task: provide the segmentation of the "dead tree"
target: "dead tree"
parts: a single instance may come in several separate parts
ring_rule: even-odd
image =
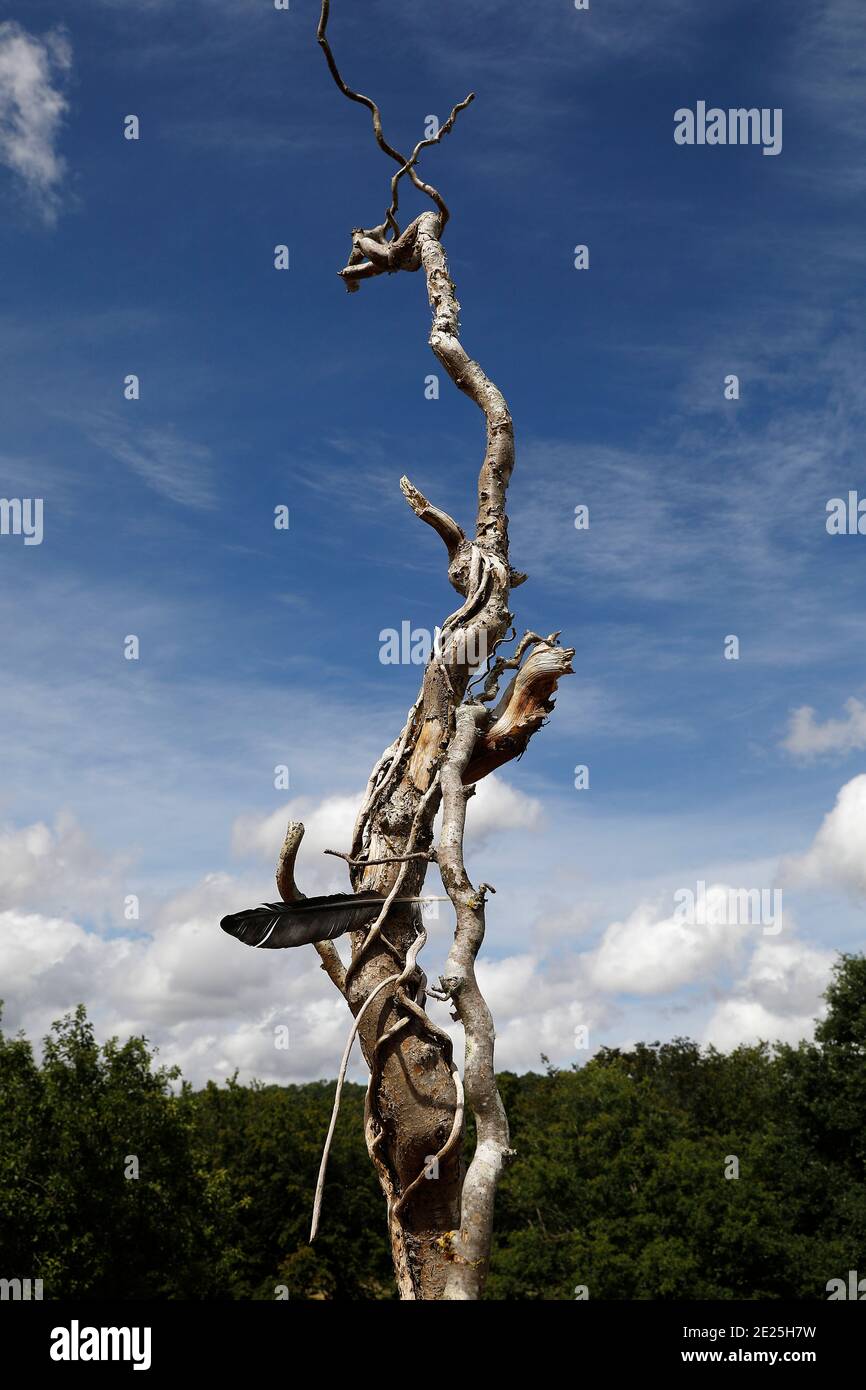
[[[501,650],[517,637],[509,604],[511,590],[527,577],[509,566],[506,496],[514,462],[513,424],[503,395],[460,344],[459,307],[442,242],[449,211],[438,191],[418,175],[421,152],[448,134],[472,95],[456,106],[437,134],[419,141],[408,158],[385,140],[378,105],[345,84],[326,37],[330,0],[323,0],[317,38],[335,82],[345,96],[370,110],[376,143],[397,166],[391,180],[390,203],[381,225],[354,229],[348,264],[339,272],[349,292],[383,273],[424,271],[432,316],[429,345],[453,382],[485,414],[486,436],[474,530],[468,534],[403,476],[399,486],[414,514],[440,537],[448,556],[448,576],[462,602],[444,621],[405,726],[372,769],[346,858],[354,894],[371,889],[383,898],[373,923],[351,933],[351,961],[345,968],[332,941],[316,943],[323,967],[354,1015],[370,1072],[365,1115],[366,1143],[386,1198],[388,1226],[400,1298],[474,1300],[481,1295],[489,1259],[495,1189],[510,1154],[508,1125],[494,1075],[494,1024],[475,977],[475,960],[484,937],[487,884],[472,886],[463,863],[465,809],[479,778],[522,754],[552,708],[558,679],[571,672],[573,651],[558,645],[558,634],[525,633],[509,658]],[[454,939],[438,988],[430,991],[418,957],[427,936],[416,904],[430,862],[434,858],[457,917]],[[461,1082],[448,1034],[431,1020],[425,1008],[428,994],[449,1002],[465,1033],[465,1065]],[[300,898],[293,869],[304,826],[291,823],[277,868],[278,891],[286,903]],[[406,178],[434,205],[401,230],[397,220],[400,183]],[[463,1155],[463,1095],[476,1124],[476,1146],[467,1169]],[[441,804],[439,844],[433,849],[434,822]]]

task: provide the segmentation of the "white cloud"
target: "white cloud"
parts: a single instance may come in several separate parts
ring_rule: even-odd
[[[0,912],[0,971],[5,997],[4,1025],[35,1027],[41,1033],[53,1019],[82,1000],[100,999],[102,979],[129,953],[129,942],[121,937],[109,942],[68,919],[18,911]]]
[[[93,844],[71,815],[62,814],[57,817],[53,829],[40,821],[20,829],[0,829],[0,909],[25,905],[29,909],[40,912],[78,915],[92,921],[107,918],[122,921],[125,891],[123,872],[126,860],[119,856],[108,858]]]
[[[292,969],[279,953],[246,952],[219,930],[218,917],[171,922],[151,936],[102,938],[71,921],[16,912],[0,912],[0,970],[5,996],[4,1028],[13,1032],[21,1026],[33,1040],[45,1035],[54,1019],[84,1001],[100,1036],[142,1033],[159,1046],[161,1062],[180,1064],[186,1076],[199,1083],[241,1069],[245,1076],[285,1082],[334,1074],[350,1023],[344,1003],[324,976],[314,952],[296,953]],[[289,1049],[275,1046],[275,1027],[279,1024],[289,1028]]]
[[[834,957],[832,952],[816,949],[797,939],[762,939],[754,952],[743,980],[736,986],[737,992],[747,991],[766,1008],[779,1016],[814,1016],[828,982]]]
[[[510,830],[535,830],[542,820],[542,806],[538,800],[512,787],[495,774],[490,774],[477,784],[475,794],[468,802],[466,820],[466,844],[477,847],[487,842],[497,832]]]
[[[246,861],[237,873],[208,873],[161,904],[144,895],[141,923],[125,924],[123,934],[99,935],[85,916],[94,901],[115,896],[123,877],[116,861],[99,853],[72,819],[61,819],[53,829],[39,823],[0,835],[0,976],[6,1001],[6,1028],[39,1039],[59,1016],[83,1000],[100,1037],[142,1033],[160,1048],[160,1061],[178,1064],[194,1085],[232,1073],[283,1083],[333,1075],[350,1025],[345,1004],[327,980],[313,951],[252,952],[219,930],[221,916],[267,897],[287,819],[302,819],[308,828],[298,870],[299,886],[309,894],[347,886],[346,866],[321,854],[324,848],[347,849],[360,793],[313,799],[294,798],[270,815],[241,817],[233,826],[233,850]],[[788,911],[784,940],[762,938],[759,926],[712,924],[712,905],[732,891],[718,883],[707,890],[708,925],[692,925],[644,904],[608,925],[593,949],[522,932],[508,955],[495,955],[511,915],[522,916],[506,891],[493,901],[487,942],[477,972],[495,1018],[499,1068],[536,1069],[542,1052],[559,1064],[585,1061],[589,1053],[576,1046],[575,1027],[588,1027],[590,1046],[665,1035],[674,1016],[679,1030],[685,1014],[690,1032],[726,1048],[759,1036],[792,1039],[809,1035],[828,973],[831,955],[791,939]],[[541,814],[537,803],[495,779],[470,807],[483,813],[476,821],[477,833],[532,828]],[[440,931],[432,930],[424,964],[432,981],[450,937],[451,922],[446,905]],[[459,1060],[463,1041],[445,1006],[431,1001],[432,1016],[452,1031]],[[275,1028],[288,1026],[289,1049],[275,1047]],[[62,901],[50,898],[45,885],[62,885]],[[550,880],[551,912],[563,903]],[[356,1054],[352,1074],[363,1079],[365,1066]]]
[[[255,858],[267,862],[273,871],[290,820],[301,821],[305,827],[305,835],[298,857],[296,873],[298,887],[307,897],[350,889],[346,864],[324,853],[327,848],[347,853],[350,847],[355,819],[363,798],[360,791],[355,794],[330,796],[317,803],[307,798],[295,798],[266,817],[240,816],[232,827],[232,852],[240,858]]]
[[[281,1082],[333,1076],[350,1024],[345,1006],[324,975],[312,950],[288,953],[247,951],[219,931],[217,913],[238,897],[238,885],[224,879],[204,889],[220,899],[214,912],[180,920],[167,911],[163,924],[149,936],[102,939],[71,921],[15,912],[0,913],[0,972],[7,1000],[5,1026],[12,1031],[22,1026],[31,1038],[41,1038],[53,1020],[83,1000],[100,1036],[143,1033],[159,1047],[160,1061],[178,1065],[195,1085],[239,1071],[242,1078]],[[587,958],[574,955],[549,959],[525,953],[496,960],[482,957],[477,972],[497,1023],[497,1066],[518,1071],[537,1067],[542,1051],[560,1063],[587,1059],[575,1042],[575,1027],[588,1026],[592,1051],[597,1046],[614,1006],[589,975]],[[761,944],[738,992],[716,1009],[706,1039],[726,1048],[759,1035],[775,1038],[807,1036],[831,958],[808,948]],[[289,1050],[275,1047],[275,1028],[288,1026]],[[433,1002],[430,1010],[439,1023],[450,1027],[445,1008]],[[460,1029],[452,1027],[458,1061],[463,1050]],[[352,1073],[363,1078],[366,1069],[357,1054]],[[629,987],[629,981],[616,981],[616,990]]]
[[[584,960],[575,954],[549,961],[537,955],[522,954],[498,960],[480,959],[477,968],[478,981],[491,1009],[496,1024],[496,1064],[498,1069],[520,1071],[538,1068],[542,1053],[560,1062],[584,1062],[597,1044],[598,1030],[609,1014],[609,1003],[598,997],[587,980]],[[589,1049],[578,1048],[574,1032],[578,1026],[589,1028]],[[460,1059],[462,1043],[460,1030],[453,1032],[456,1056]]]
[[[54,829],[40,823],[0,835],[0,978],[6,1000],[4,1027],[40,1039],[54,1020],[83,1000],[100,1036],[144,1033],[159,1049],[161,1062],[177,1063],[195,1084],[239,1070],[243,1077],[285,1082],[334,1075],[350,1022],[344,1003],[325,976],[313,951],[262,953],[247,950],[219,930],[220,917],[265,896],[288,819],[303,819],[307,829],[298,871],[299,886],[308,894],[348,887],[345,865],[321,853],[326,848],[347,848],[360,797],[358,793],[314,800],[296,798],[266,817],[242,817],[233,824],[233,851],[257,863],[240,875],[213,873],[148,912],[127,933],[105,937],[77,921],[103,899],[123,901],[120,863],[100,854],[70,817],[60,817]],[[483,964],[493,1004],[503,1012],[502,1065],[537,1065],[539,1049],[560,1052],[569,1046],[577,1011],[573,987],[564,979],[545,980],[543,963],[528,957]],[[481,835],[500,825],[514,829],[536,821],[538,805],[497,780],[478,802]],[[275,1027],[288,1026],[289,1049],[275,1047]],[[355,1056],[354,1075],[366,1074],[360,1056]],[[55,900],[65,903],[62,912],[48,910]]]
[[[56,215],[59,199],[59,187],[65,172],[65,162],[56,149],[62,120],[69,106],[62,89],[66,74],[71,66],[71,49],[62,32],[51,31],[39,39],[13,21],[0,22],[0,159],[22,182],[45,218],[51,222]]]
[[[297,885],[307,896],[349,888],[345,865],[323,853],[327,848],[348,853],[356,817],[363,798],[361,790],[354,794],[329,796],[318,802],[306,798],[295,798],[265,817],[251,815],[239,817],[232,827],[232,852],[239,858],[258,858],[274,866],[289,820],[302,821],[305,827],[305,837],[298,857]],[[477,785],[476,793],[468,802],[466,825],[466,844],[478,848],[497,832],[534,828],[541,822],[541,802],[510,786],[493,773]]]
[[[829,719],[823,723],[817,723],[814,709],[808,706],[799,707],[791,712],[787,736],[781,745],[796,758],[808,759],[825,754],[844,753],[866,748],[866,705],[852,696],[845,703],[847,719]]]
[[[707,1026],[704,1041],[726,1051],[742,1043],[779,1040],[792,1043],[812,1036],[815,1018],[821,1011],[823,994],[829,980],[833,957],[832,953],[815,949],[797,940],[762,940],[755,951],[744,976],[737,984],[731,997],[718,1005]]]
[[[713,917],[723,915],[714,908],[727,902],[733,890],[723,885],[712,885],[706,889],[707,924],[688,922],[673,914],[660,920],[652,906],[641,904],[624,922],[615,922],[608,927],[597,950],[588,958],[590,976],[594,985],[602,991],[632,993],[642,995],[665,993],[690,983],[713,976],[719,969],[734,964],[740,957],[746,938],[760,929],[743,922],[726,923],[713,921]]]
[[[126,465],[152,490],[176,504],[198,510],[207,510],[215,505],[213,478],[213,456],[209,447],[181,437],[172,426],[156,429],[139,428],[133,431],[110,416],[82,417],[82,422],[91,439],[114,458]]]
[[[790,857],[783,861],[782,871],[793,883],[822,884],[866,897],[866,774],[860,774],[844,785],[838,794],[835,806],[826,816],[811,846],[803,855]]]
[[[10,1032],[22,1026],[31,1038],[41,1038],[53,1020],[83,1000],[100,1036],[143,1033],[159,1047],[159,1061],[179,1065],[194,1085],[233,1073],[279,1083],[333,1076],[350,1026],[345,1005],[324,975],[312,950],[282,953],[248,951],[218,930],[218,914],[245,900],[244,886],[224,875],[216,875],[166,908],[152,934],[104,939],[71,921],[15,911],[0,912],[0,971],[7,1003],[4,1025]],[[609,990],[600,990],[588,954],[545,957],[527,952],[497,960],[481,957],[478,978],[496,1019],[498,1067],[520,1071],[538,1067],[541,1052],[562,1064],[585,1061],[589,1053],[576,1046],[575,1027],[588,1027],[591,1051],[610,1030],[610,1020],[617,1007],[610,994],[635,987],[630,979],[611,981]],[[810,1033],[830,971],[831,955],[798,942],[760,941],[731,998],[721,1001],[706,1028],[706,1040],[726,1048],[761,1037],[795,1040]],[[462,1051],[461,1031],[450,1024],[446,1008],[432,1001],[431,1014],[453,1034],[458,1062]],[[275,1028],[288,1026],[289,1049],[275,1047]],[[365,1067],[356,1053],[352,1074],[363,1079]],[[189,911],[198,895],[200,914],[181,915],[181,905]],[[630,1033],[650,1035],[629,1016]]]

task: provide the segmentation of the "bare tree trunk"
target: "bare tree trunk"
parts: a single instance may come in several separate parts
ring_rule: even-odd
[[[418,143],[408,160],[385,141],[376,103],[348,88],[337,69],[326,35],[330,0],[323,0],[318,36],[334,80],[346,96],[370,109],[377,143],[400,166],[391,183],[392,201],[381,226],[353,232],[350,262],[340,274],[349,290],[384,272],[423,269],[433,316],[429,345],[455,385],[485,413],[487,443],[480,471],[474,536],[468,537],[456,521],[429,502],[405,477],[399,484],[414,513],[438,534],[446,546],[449,579],[464,601],[441,625],[441,638],[425,670],[420,692],[403,729],[372,771],[348,856],[353,889],[373,889],[388,896],[377,921],[368,930],[352,933],[352,959],[345,971],[332,942],[319,946],[324,968],[359,1020],[361,1044],[370,1069],[365,1120],[366,1143],[385,1195],[397,1286],[402,1299],[476,1299],[481,1294],[490,1257],[495,1186],[510,1152],[507,1121],[494,1076],[494,1024],[475,977],[474,962],[484,936],[485,887],[473,888],[464,869],[462,845],[467,803],[479,778],[522,753],[550,710],[558,679],[571,671],[572,650],[557,645],[558,635],[525,634],[510,660],[495,653],[513,635],[509,591],[527,577],[509,567],[506,494],[514,462],[513,423],[501,392],[468,356],[459,339],[459,307],[441,239],[449,211],[436,189],[420,180],[415,165],[422,149],[448,133],[471,96],[454,109],[438,134]],[[426,1014],[427,980],[416,958],[427,937],[416,906],[400,900],[420,895],[433,856],[457,916],[455,937],[436,997],[449,1000],[466,1037],[465,1095],[475,1117],[478,1145],[466,1172],[463,1161],[463,1087],[453,1062],[451,1039]],[[398,183],[406,175],[435,205],[401,232],[397,222]],[[283,899],[298,896],[292,872],[303,826],[290,825],[276,878]],[[433,822],[441,803],[444,811],[438,852],[433,851]],[[493,709],[504,672],[516,673]],[[485,681],[480,694],[470,692],[475,679]]]

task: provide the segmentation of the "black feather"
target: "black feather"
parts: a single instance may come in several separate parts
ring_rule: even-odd
[[[374,922],[385,900],[384,896],[370,891],[364,891],[357,894],[338,894],[267,904],[223,917],[220,924],[223,930],[248,945],[267,949],[291,947],[332,939],[350,930],[366,927]]]

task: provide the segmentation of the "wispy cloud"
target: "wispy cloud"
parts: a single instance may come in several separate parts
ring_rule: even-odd
[[[788,857],[781,866],[789,881],[809,885],[828,885],[834,889],[861,898],[866,897],[866,773],[853,778],[840,789],[834,807],[825,817],[811,845],[804,855]]]
[[[71,47],[62,30],[52,30],[40,38],[31,34],[15,21],[0,22],[0,162],[11,170],[42,217],[49,223],[56,219],[60,203],[60,189],[66,170],[66,164],[57,147],[63,119],[69,107],[63,90],[72,62]]]
[[[847,622],[858,599],[859,573],[841,547],[827,549],[826,499],[839,494],[858,465],[865,408],[862,348],[849,336],[847,320],[805,302],[793,310],[746,312],[737,334],[724,316],[707,326],[703,342],[686,335],[665,370],[668,379],[680,372],[682,384],[673,409],[657,412],[631,446],[536,439],[523,446],[512,485],[514,557],[532,554],[531,571],[554,587],[579,587],[609,602],[614,594],[661,602],[689,603],[700,593],[703,602],[760,606],[768,596],[797,592],[797,618],[802,633],[808,619],[817,619],[816,638]],[[739,372],[744,400],[725,401],[722,389],[726,373]],[[580,503],[590,506],[590,529],[574,530],[574,506]],[[768,659],[778,660],[777,642],[764,645]],[[777,634],[787,619],[784,611],[775,618]]]
[[[823,188],[845,196],[862,194],[866,181],[862,156],[866,135],[866,108],[863,101],[864,57],[866,50],[866,9],[860,0],[825,0],[822,4],[803,7],[794,26],[788,52],[788,74],[795,85],[801,100],[818,127],[820,140],[807,167],[799,169],[799,176],[819,181]]]
[[[88,434],[96,445],[127,466],[152,490],[179,505],[195,509],[211,509],[216,503],[213,476],[213,456],[209,447],[183,438],[171,426],[133,430],[113,417],[105,417],[100,420],[94,420],[88,429]]]
[[[792,711],[787,735],[781,746],[795,757],[807,760],[822,755],[842,754],[866,748],[866,705],[853,696],[844,703],[847,714],[844,719],[828,719],[822,723],[817,720],[814,708],[805,705]]]
[[[704,1041],[724,1050],[746,1043],[779,1040],[794,1044],[812,1035],[814,1019],[823,1013],[822,995],[829,981],[833,957],[831,952],[815,948],[801,941],[760,941],[743,976],[737,981],[731,996],[719,1003],[705,1030]]]

